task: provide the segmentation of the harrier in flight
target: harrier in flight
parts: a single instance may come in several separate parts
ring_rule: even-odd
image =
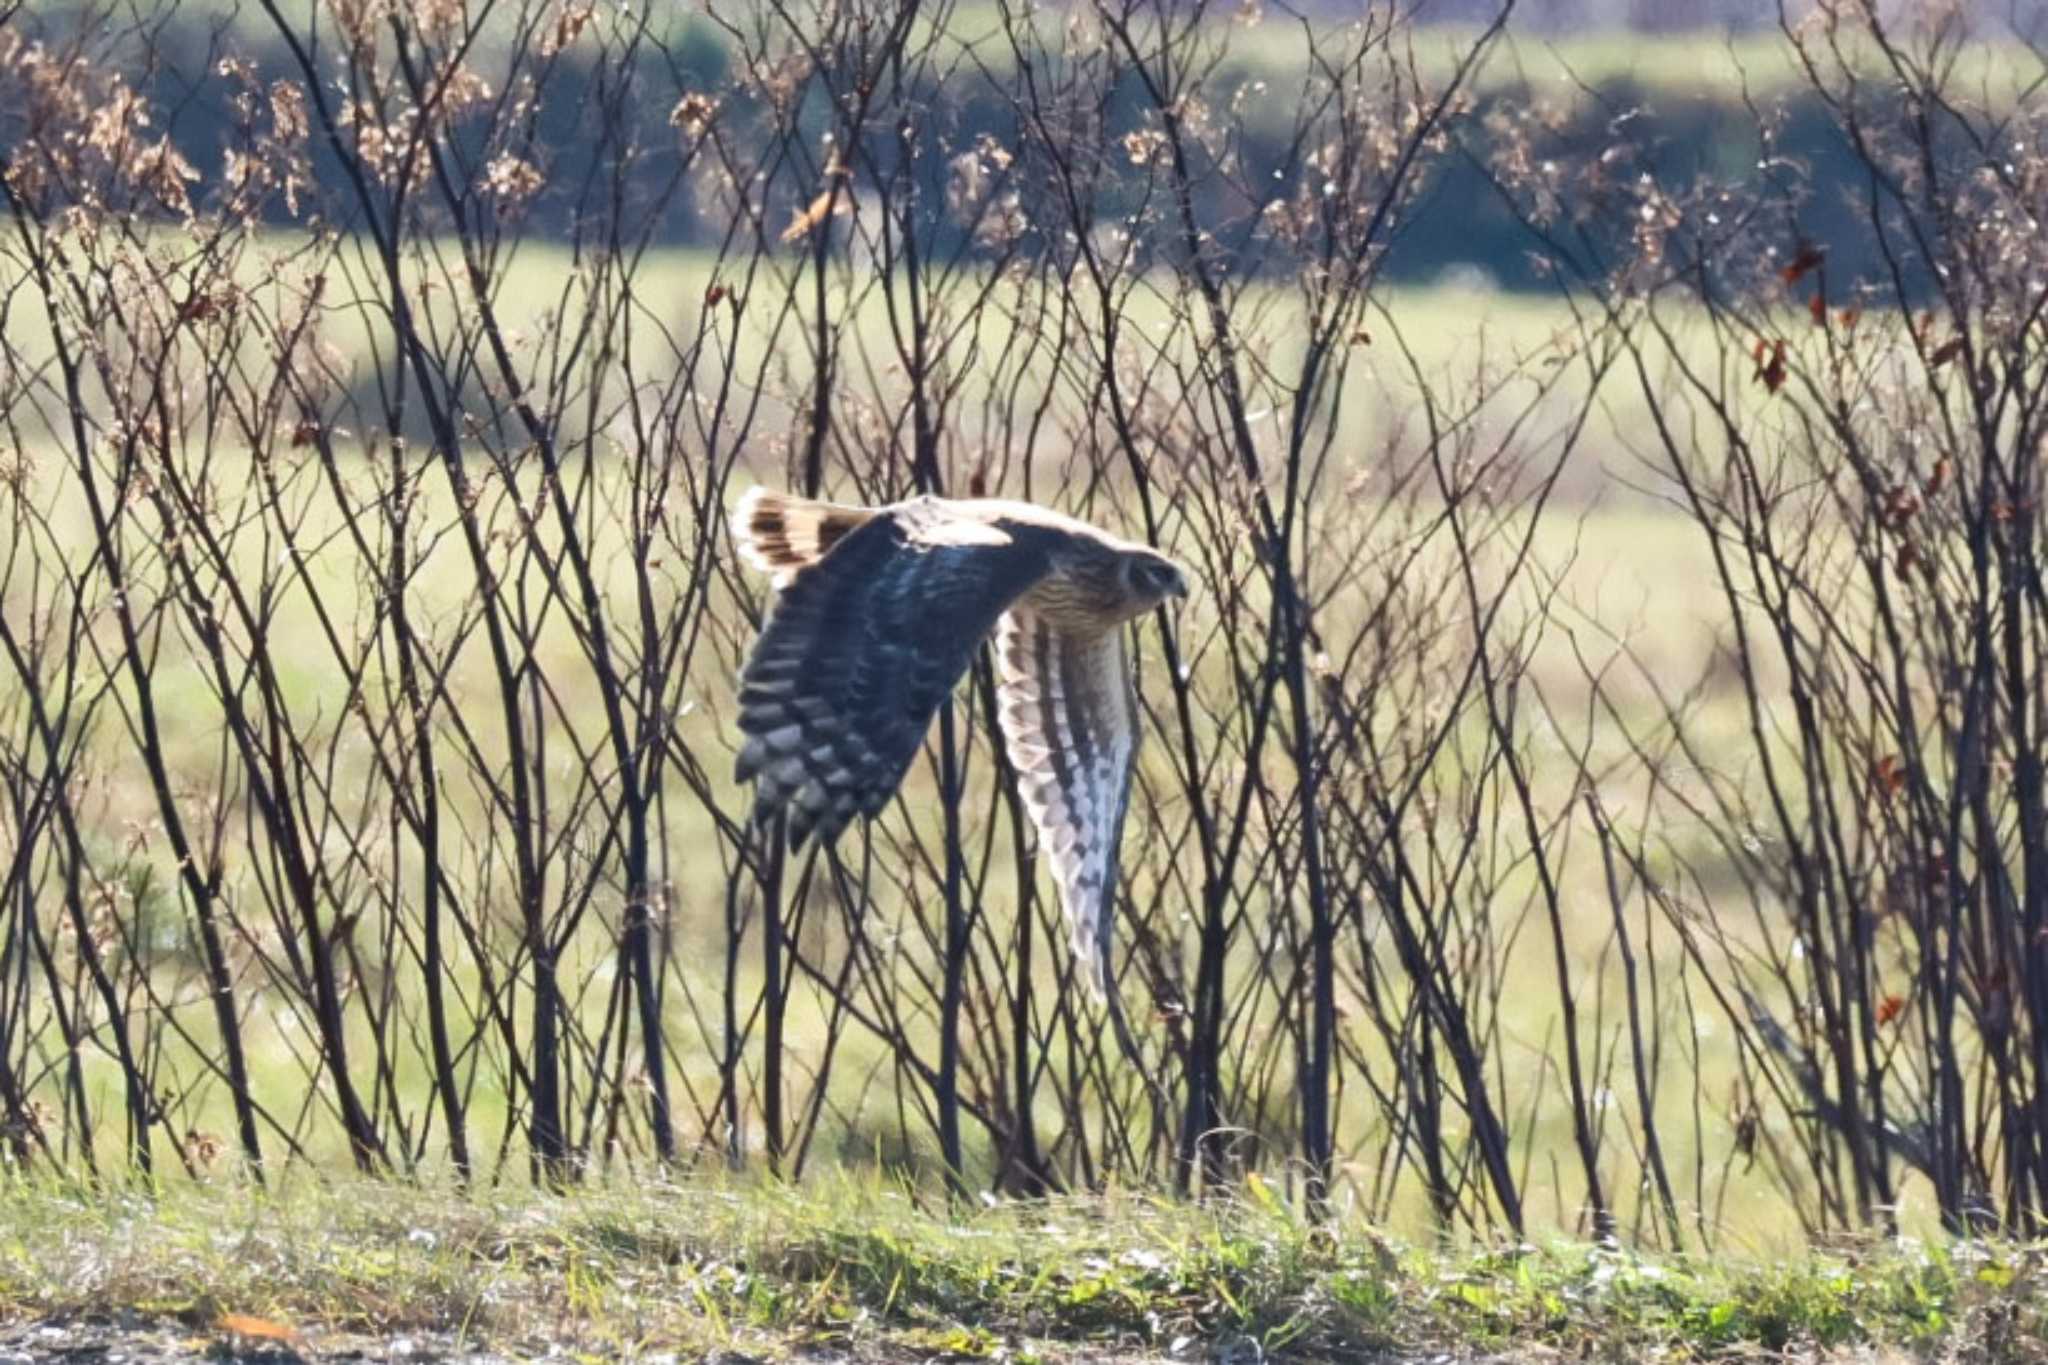
[[[1054,873],[1085,977],[1098,992],[1106,990],[1120,833],[1129,798],[1141,722],[1123,625],[1189,588],[1181,568],[1160,554],[1044,508],[1017,501],[920,497],[876,508],[808,501],[755,487],[740,500],[732,524],[742,556],[771,575],[780,595],[741,675],[738,779],[754,781],[757,816],[787,810],[791,842],[833,839],[856,814],[875,815],[899,786],[936,712],[992,629],[998,645],[1000,721],[1024,801]]]

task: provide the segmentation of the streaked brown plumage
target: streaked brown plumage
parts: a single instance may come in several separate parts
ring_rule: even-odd
[[[1040,506],[1014,501],[920,497],[874,509],[803,500],[757,488],[743,496],[733,519],[741,555],[772,574],[781,594],[742,674],[738,778],[755,781],[757,814],[787,811],[792,842],[834,838],[856,814],[877,814],[899,785],[937,710],[993,629],[998,645],[1000,718],[1022,796],[1053,870],[1087,979],[1099,990],[1106,986],[1118,847],[1139,737],[1139,714],[1123,626],[1170,596],[1186,596],[1187,580],[1171,559]]]

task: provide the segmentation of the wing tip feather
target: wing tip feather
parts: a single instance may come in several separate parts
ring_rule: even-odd
[[[784,587],[797,572],[820,560],[848,533],[876,515],[873,510],[801,498],[756,485],[742,494],[731,515],[731,533],[740,556],[753,567],[772,575],[776,587]]]
[[[781,496],[758,484],[747,490],[735,506],[731,518],[731,531],[739,553],[752,567],[772,573],[791,564],[783,524]]]

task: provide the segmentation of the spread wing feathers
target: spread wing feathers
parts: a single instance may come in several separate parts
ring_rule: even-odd
[[[809,568],[793,569],[741,677],[739,726],[745,737],[736,763],[739,781],[756,780],[756,814],[788,808],[791,843],[833,838],[855,815],[879,813],[899,784],[943,699],[949,694],[1003,609],[1047,574],[1049,562],[1042,543],[1021,543],[984,523],[954,527],[940,505],[920,500],[881,511],[844,534]]]
[[[1100,995],[1111,985],[1109,958],[1120,835],[1129,799],[1139,729],[1136,698],[1121,627],[1086,635],[1060,630],[1025,605],[1006,612],[997,632],[1000,664],[999,715],[1024,800],[1058,884],[1076,952],[1092,988]]]
[[[875,509],[854,507],[793,497],[756,486],[743,495],[732,516],[732,529],[740,553],[752,566],[771,573],[776,587],[784,586],[796,571],[817,561],[847,534],[882,513]]]

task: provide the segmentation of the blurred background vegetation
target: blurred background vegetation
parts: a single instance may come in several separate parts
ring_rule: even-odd
[[[1796,177],[1805,188],[1797,229],[1830,244],[1831,264],[1845,282],[1882,269],[1870,224],[1854,207],[1868,172],[1781,34],[1776,0],[1647,0],[1609,4],[1556,0],[1517,6],[1504,42],[1469,82],[1477,102],[1546,110],[1561,156],[1596,156],[1625,141],[1660,179]],[[1496,192],[1485,167],[1488,146],[1482,118],[1471,132],[1472,157],[1447,157],[1427,168],[1428,191],[1388,243],[1382,278],[1393,284],[1444,284],[1541,292],[1556,281],[1544,253]],[[147,17],[150,52],[128,74],[186,160],[210,174],[233,139],[229,89],[213,71],[220,52],[230,48],[264,80],[291,73],[294,63],[276,24],[254,4],[203,0]],[[1203,79],[1206,94],[1229,105],[1250,180],[1266,177],[1288,162],[1296,95],[1310,77],[1317,35],[1350,17],[1332,6],[1247,6],[1212,16],[1232,32]],[[656,6],[624,71],[611,56],[570,48],[557,55],[547,76],[549,98],[529,112],[534,147],[549,159],[574,157],[585,108],[603,82],[621,79],[709,92],[729,88],[739,59],[734,32],[697,6]],[[964,142],[1005,131],[1010,115],[1002,92],[1014,77],[1015,51],[1005,37],[1005,8],[987,0],[965,0],[936,11],[938,65],[922,68],[924,80],[971,68],[978,79],[902,95],[916,106],[944,105],[949,132]],[[2026,5],[1946,5],[1961,29],[1946,78],[1958,93],[1989,109],[2008,109],[2032,85],[2023,45],[2041,40],[2043,17]],[[1403,54],[1429,82],[1441,81],[1470,47],[1492,7],[1458,0],[1404,6]],[[715,245],[730,228],[714,207],[685,194],[645,225],[653,243],[702,249]],[[488,7],[465,44],[464,62],[501,90],[521,28],[510,7]],[[42,33],[135,23],[88,0],[51,0],[26,7]],[[1137,78],[1126,73],[1103,92],[1105,121],[1118,128],[1136,125],[1147,103]],[[529,208],[535,235],[560,240],[575,232],[573,198],[544,195]],[[669,109],[651,101],[624,110],[634,140],[651,147],[667,140]],[[920,162],[936,242],[962,230],[943,219],[943,166]],[[1204,188],[1202,215],[1217,225],[1239,221],[1246,207],[1222,184]],[[812,139],[829,130],[832,111],[814,95],[797,112],[797,128]],[[627,170],[627,185],[650,195],[672,168],[652,157]],[[1055,35],[1072,12],[1064,6],[1029,7],[1031,21]],[[319,7],[310,0],[289,0],[278,12],[293,27],[305,25]],[[331,151],[314,148],[312,166],[324,178],[337,170]],[[1883,80],[1878,56],[1864,53],[1866,75]],[[762,10],[801,25],[805,10]],[[266,206],[271,222],[290,221],[284,204]],[[1766,131],[1754,116],[1759,103],[1773,112]],[[1910,23],[1919,6],[1905,4],[1897,17]]]

